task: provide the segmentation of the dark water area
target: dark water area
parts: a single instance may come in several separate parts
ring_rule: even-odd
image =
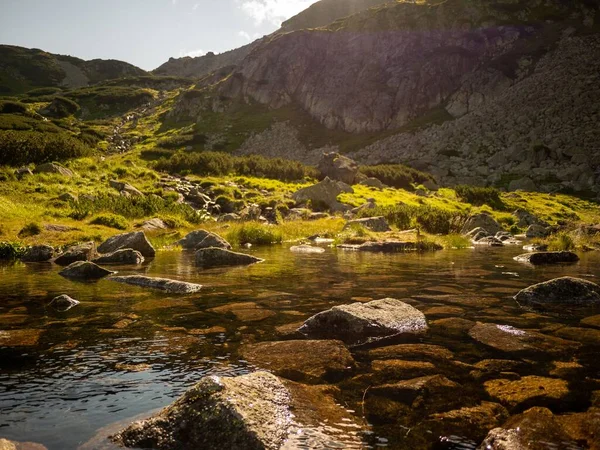
[[[523,252],[518,248],[486,248],[445,251],[423,254],[370,254],[328,249],[322,254],[293,254],[286,246],[253,249],[248,252],[265,259],[264,263],[242,268],[201,270],[194,266],[191,253],[163,252],[139,268],[118,268],[120,274],[140,273],[203,284],[202,292],[190,295],[175,295],[103,280],[92,283],[71,282],[58,275],[60,268],[51,264],[0,264],[0,438],[41,443],[51,450],[75,449],[89,440],[103,427],[167,405],[205,375],[233,376],[256,370],[238,356],[238,347],[244,343],[281,340],[276,328],[301,321],[334,305],[390,297],[405,300],[425,313],[429,321],[449,316],[551,333],[560,326],[581,327],[582,316],[565,311],[549,315],[523,310],[512,298],[522,287],[568,274],[597,282],[600,277],[600,254],[582,254],[579,264],[536,268],[513,261],[512,257]],[[565,411],[586,410],[592,389],[600,389],[600,363],[598,343],[587,342],[574,355],[583,367],[577,378],[568,381],[575,400],[564,407]],[[508,358],[467,337],[454,339],[429,333],[417,341],[440,345],[454,352],[456,359],[469,365],[488,358]],[[395,425],[371,423],[365,439],[365,447],[422,448],[423,443],[411,443],[399,422]],[[467,436],[447,436],[442,444],[434,435],[426,447],[466,449],[479,445]],[[342,386],[340,404],[361,417],[359,401],[363,394]],[[82,302],[79,306],[62,313],[48,307],[51,298],[64,293]],[[541,353],[530,357],[544,377],[554,357]],[[584,315],[600,314],[589,310]]]

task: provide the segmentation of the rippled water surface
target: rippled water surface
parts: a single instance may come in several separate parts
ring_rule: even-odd
[[[554,323],[579,326],[580,317],[539,316],[520,309],[511,297],[527,285],[568,274],[595,280],[600,276],[600,257],[595,253],[585,254],[577,265],[534,268],[515,262],[511,257],[523,252],[516,248],[461,250],[424,254],[379,255],[329,249],[318,255],[293,255],[286,246],[250,250],[267,261],[245,268],[201,270],[193,266],[193,254],[161,251],[157,258],[136,269],[118,268],[120,274],[141,273],[203,284],[205,288],[200,293],[186,296],[172,295],[104,280],[92,283],[73,282],[58,276],[59,267],[49,264],[0,264],[0,334],[10,329],[12,338],[0,350],[0,437],[42,443],[51,450],[74,449],[91,439],[101,427],[165,406],[206,374],[235,375],[254,370],[236,355],[240,343],[280,339],[275,328],[297,322],[337,304],[389,297],[408,299],[431,320],[444,317],[456,317],[538,330]],[[456,353],[456,358],[469,364],[495,355],[468,339],[452,341],[429,335],[421,341],[445,346]],[[589,344],[580,351],[580,363],[584,365],[583,377],[599,378],[598,347]],[[370,445],[410,448],[410,437],[400,443],[397,436],[387,434],[374,423]],[[81,305],[61,314],[47,307],[51,298],[64,293],[81,301]],[[446,448],[473,448],[474,443],[460,436],[449,436]],[[575,382],[571,387],[585,397],[589,386]],[[211,309],[234,304],[229,308]]]

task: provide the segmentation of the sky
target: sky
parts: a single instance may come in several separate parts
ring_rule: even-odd
[[[73,56],[88,60],[97,58],[122,60],[147,70],[155,69],[171,57],[198,56],[210,51],[218,53],[237,48],[278,29],[281,22],[305,9],[318,0],[0,0],[0,43],[40,49],[53,53]]]

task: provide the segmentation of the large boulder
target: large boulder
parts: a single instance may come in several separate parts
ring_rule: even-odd
[[[144,232],[139,231],[137,232],[131,232],[118,235],[112,237],[107,240],[98,247],[98,252],[105,254],[116,252],[117,250],[124,249],[132,249],[138,251],[145,257],[155,257],[155,250],[146,237]]]
[[[65,266],[69,265],[77,261],[88,261],[94,258],[97,254],[96,250],[96,246],[94,242],[90,242],[81,244],[70,247],[62,254],[57,257],[54,261],[57,265]]]
[[[347,157],[341,155],[335,152],[324,153],[318,164],[318,168],[322,175],[336,181],[340,181],[350,185],[357,183],[360,177],[358,164],[353,160]]]
[[[227,241],[217,234],[204,230],[197,230],[189,233],[182,239],[176,242],[176,244],[181,246],[182,248],[192,250],[203,248],[208,248],[212,247],[216,248],[231,249],[231,245]]]
[[[515,261],[527,263],[534,265],[539,265],[563,263],[574,263],[579,261],[579,257],[575,253],[568,251],[559,251],[555,252],[533,252],[524,254],[514,257]]]
[[[136,265],[140,264],[144,262],[144,258],[140,252],[136,250],[130,249],[121,249],[114,252],[108,254],[102,255],[97,258],[93,259],[93,262],[99,264],[108,264],[131,265]]]
[[[293,200],[298,203],[303,203],[309,201],[312,203],[313,207],[324,206],[333,211],[344,211],[349,209],[348,205],[344,205],[337,200],[338,195],[347,192],[348,188],[343,183],[332,180],[327,176],[324,180],[314,185],[307,187],[301,189],[292,194]]]
[[[48,245],[36,245],[28,248],[24,255],[22,256],[21,260],[25,262],[45,262],[51,260],[54,256],[55,251],[53,247]]]
[[[150,448],[161,450],[188,449],[219,450],[228,448],[254,450],[279,449],[288,435],[291,422],[289,391],[276,376],[265,372],[256,372],[234,378],[210,376],[204,378],[175,402],[153,417],[133,424],[112,437],[113,441],[125,447]]]
[[[524,209],[516,209],[512,214],[517,220],[516,225],[521,228],[525,228],[535,224],[545,226],[549,225],[539,218],[528,211]]]
[[[551,307],[555,305],[584,306],[591,306],[600,305],[600,286],[592,282],[586,280],[570,277],[562,277],[530,286],[520,291],[514,298],[520,305],[537,308]]]
[[[524,235],[528,238],[540,238],[547,237],[550,233],[548,229],[545,226],[537,224],[533,224],[528,227]]]
[[[109,185],[118,191],[124,196],[137,197],[144,197],[143,193],[133,186],[125,182],[121,182],[114,180],[110,180]]]
[[[254,365],[288,379],[295,381],[309,383],[321,383],[325,381],[334,381],[351,372],[354,366],[354,361],[350,353],[340,340],[290,340],[288,341],[266,342],[244,346],[240,351],[243,358]]]
[[[110,280],[121,283],[144,287],[166,291],[167,293],[184,294],[194,293],[200,291],[203,285],[162,278],[156,278],[138,275],[130,275],[128,276],[119,276],[111,277]]]
[[[63,294],[54,298],[49,304],[49,306],[61,312],[65,312],[78,305],[80,302],[74,299],[67,295]]]
[[[115,273],[88,261],[78,261],[71,264],[58,273],[65,278],[87,279],[99,279]]]
[[[223,266],[231,266],[248,265],[264,261],[263,259],[255,257],[254,256],[230,251],[226,249],[210,247],[211,248],[202,248],[196,251],[195,256],[196,264],[204,268],[207,268]]]
[[[56,163],[44,163],[36,166],[35,171],[37,173],[45,173],[58,174],[70,178],[74,175],[72,171]]]
[[[389,224],[383,216],[377,217],[370,217],[358,219],[351,220],[346,223],[344,227],[344,230],[350,229],[354,226],[361,226],[375,232],[384,232],[391,231]]]
[[[471,231],[476,228],[482,228],[490,234],[494,236],[497,232],[502,230],[501,226],[491,215],[484,213],[480,213],[471,216],[467,219],[461,231],[461,234],[465,234]]]
[[[414,335],[425,333],[428,328],[426,319],[424,314],[415,308],[397,299],[386,298],[365,303],[358,303],[336,306],[326,311],[317,314],[305,321],[298,331],[309,338],[322,339],[339,339],[349,344],[358,344],[392,336],[409,334]]]

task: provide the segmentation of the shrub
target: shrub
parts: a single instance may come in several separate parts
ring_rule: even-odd
[[[39,235],[42,231],[42,229],[40,225],[32,222],[26,225],[19,231],[18,236],[22,238],[27,237]]]
[[[43,88],[39,88],[31,90],[26,93],[27,96],[31,97],[35,97],[46,96],[56,94],[62,91],[62,89],[61,88],[53,87],[45,87]]]
[[[421,206],[413,206],[402,204],[389,207],[379,207],[372,209],[359,212],[358,217],[377,216],[384,216],[388,222],[401,230],[417,227],[429,233],[436,234],[447,234],[459,231],[466,217],[465,213],[453,212],[425,205]]]
[[[160,147],[167,149],[174,149],[188,146],[199,145],[204,145],[207,139],[205,135],[200,134],[198,135],[177,135],[164,138],[159,140],[157,144]]]
[[[427,181],[435,181],[432,175],[422,172],[401,164],[380,164],[382,165],[368,166],[364,166],[360,168],[360,172],[365,176],[379,179],[383,183],[389,186],[402,189],[413,190],[413,184],[419,184],[424,183]]]
[[[27,114],[28,111],[27,106],[22,103],[14,101],[0,101],[0,114]]]
[[[128,221],[122,216],[113,214],[101,214],[94,218],[90,223],[94,225],[100,225],[121,230],[126,230],[129,225]]]
[[[79,140],[68,133],[44,133],[33,131],[15,131],[0,130],[0,164],[13,165],[22,165],[32,163],[40,163],[56,161],[90,155],[92,150]]]
[[[25,247],[18,243],[8,242],[0,242],[0,260],[11,260],[18,259],[24,255],[26,251]]]
[[[499,210],[504,209],[505,206],[500,197],[500,194],[498,190],[492,187],[478,187],[466,185],[459,185],[454,188],[456,193],[460,200],[477,206],[481,206],[485,204]]]
[[[549,250],[558,251],[567,251],[575,249],[576,245],[573,239],[568,233],[563,232],[552,236],[548,243]]]
[[[51,104],[47,107],[47,115],[54,117],[60,118],[64,118],[72,115],[78,112],[80,107],[77,103],[70,99],[63,97],[55,97]]]
[[[249,223],[245,223],[240,226],[235,226],[227,234],[226,239],[231,243],[237,245],[247,244],[258,245],[269,245],[275,243],[281,243],[283,239],[281,232],[272,229],[265,225]]]

